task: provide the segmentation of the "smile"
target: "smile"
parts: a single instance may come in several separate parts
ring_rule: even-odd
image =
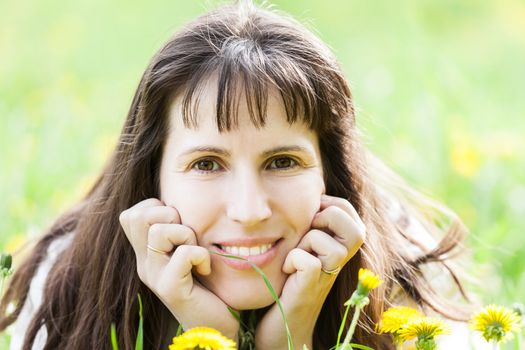
[[[248,247],[238,246],[219,246],[222,250],[227,252],[228,253],[233,255],[246,256],[255,256],[263,254],[267,251],[273,247],[274,243],[270,243],[272,244],[265,244],[257,246]]]
[[[233,242],[220,242],[223,244],[213,244],[219,252],[242,257],[243,260],[236,259],[223,256],[218,256],[217,258],[232,268],[239,270],[247,270],[252,269],[252,263],[261,268],[271,262],[275,257],[283,239],[272,240],[274,242],[256,242],[235,242],[239,245],[232,245]]]

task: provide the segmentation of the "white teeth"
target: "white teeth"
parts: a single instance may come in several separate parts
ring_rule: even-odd
[[[260,246],[248,247],[225,246],[221,246],[221,250],[222,249],[227,252],[234,255],[247,256],[254,256],[263,254],[270,249],[273,245],[274,244],[265,244]]]
[[[246,247],[239,247],[239,255],[244,256],[249,256],[250,254],[250,248]]]

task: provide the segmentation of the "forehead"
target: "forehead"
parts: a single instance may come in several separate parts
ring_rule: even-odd
[[[316,132],[311,129],[300,119],[292,123],[288,122],[286,110],[280,97],[273,91],[269,91],[264,126],[257,126],[252,120],[245,96],[241,96],[238,100],[238,119],[231,129],[220,131],[217,125],[216,109],[217,91],[213,84],[208,84],[199,95],[197,107],[193,116],[197,125],[185,125],[183,118],[183,93],[172,100],[169,110],[170,128],[168,136],[168,153],[172,152],[179,153],[193,147],[212,146],[217,146],[228,149],[234,153],[254,152],[259,153],[272,148],[281,147],[297,146],[308,149],[310,153],[319,156],[318,138]]]
[[[246,93],[242,90],[234,96],[229,96],[225,99],[231,103],[226,106],[222,105],[220,116],[217,112],[218,102],[217,76],[213,76],[205,81],[190,97],[189,108],[185,108],[186,91],[182,91],[173,97],[169,105],[169,125],[171,131],[184,129],[216,131],[221,133],[218,123],[226,124],[225,119],[231,119],[231,131],[254,128],[258,130],[262,128],[267,129],[300,129],[309,134],[315,134],[315,131],[311,130],[302,118],[297,118],[294,122],[290,122],[282,99],[279,93],[274,87],[267,90],[268,96],[266,106],[249,106]],[[261,124],[256,109],[260,110],[264,113]]]

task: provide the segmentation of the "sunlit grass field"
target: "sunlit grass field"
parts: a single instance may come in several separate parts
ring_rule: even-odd
[[[336,53],[351,85],[358,112],[358,123],[365,133],[368,146],[418,189],[445,203],[460,215],[471,231],[468,241],[475,262],[470,269],[484,282],[477,291],[484,301],[508,305],[525,298],[525,2],[518,0],[482,1],[473,0],[373,1],[273,1],[277,8],[289,12],[315,30]],[[114,146],[139,79],[151,56],[171,34],[184,23],[218,3],[197,1],[145,1],[141,2],[86,0],[71,2],[51,0],[20,1],[4,0],[0,2],[0,195],[0,251],[15,251],[25,239],[37,237],[58,214],[80,198],[100,170]],[[0,336],[0,347],[7,348],[5,336]]]

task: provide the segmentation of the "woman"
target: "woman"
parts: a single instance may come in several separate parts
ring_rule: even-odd
[[[178,327],[211,326],[236,340],[239,324],[226,308],[257,310],[256,349],[286,349],[286,336],[282,319],[260,276],[245,262],[221,257],[214,252],[241,255],[262,267],[282,300],[295,346],[327,350],[335,344],[343,310],[342,306],[355,288],[358,268],[366,267],[378,273],[387,283],[373,292],[353,340],[378,349],[392,349],[389,338],[372,331],[384,308],[399,300],[416,303],[457,320],[462,315],[451,312],[447,301],[434,294],[420,267],[430,261],[442,261],[460,239],[460,225],[443,222],[443,218],[456,219],[451,213],[421,217],[418,223],[425,226],[414,236],[411,223],[420,211],[407,200],[413,192],[406,188],[400,193],[395,176],[364,150],[360,143],[350,91],[336,59],[320,40],[295,21],[285,16],[244,2],[212,11],[185,26],[154,56],[137,89],[118,144],[106,169],[83,201],[60,218],[36,246],[31,257],[17,271],[1,304],[0,330],[20,318],[27,319],[23,349],[30,349],[34,342],[43,349],[108,349],[110,323],[115,322],[121,347],[132,348],[138,323],[137,294],[141,294],[144,304],[145,348],[165,348]],[[30,283],[37,276],[46,276],[42,301],[30,308],[31,294],[39,289]],[[436,245],[429,233],[442,232],[447,235]],[[16,310],[6,316],[7,304],[15,302]]]

